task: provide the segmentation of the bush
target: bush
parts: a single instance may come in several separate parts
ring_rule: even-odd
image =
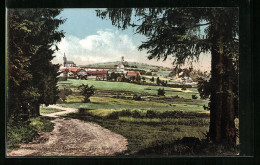
[[[158,95],[161,96],[165,96],[165,92],[163,87],[162,90],[160,87],[158,90]]]
[[[84,96],[84,98],[83,102],[86,103],[90,102],[90,101],[89,97],[93,95],[94,95],[94,93],[95,89],[93,85],[89,87],[88,84],[86,85],[83,84],[79,86],[78,89],[80,90],[80,94]]]
[[[158,117],[158,113],[156,113],[156,112],[152,110],[148,110],[146,114],[146,117],[149,118],[157,118]]]
[[[152,72],[146,72],[146,75],[152,75]]]
[[[16,148],[22,143],[26,143],[31,142],[34,138],[38,136],[38,132],[43,131],[52,131],[53,129],[54,124],[50,122],[50,118],[46,117],[36,117],[38,118],[33,118],[27,121],[23,121],[17,120],[14,118],[10,118],[8,122],[7,123],[7,148],[11,149]]]
[[[198,97],[196,95],[192,95],[192,99],[197,99]]]
[[[133,95],[133,100],[140,101],[141,100],[141,96],[136,94]]]
[[[131,116],[132,114],[130,110],[123,110],[120,112],[120,116]]]
[[[134,112],[133,110],[132,117],[135,118],[141,118],[141,115],[139,111],[135,110]]]
[[[119,112],[113,112],[106,117],[108,119],[113,119],[114,120],[119,119]]]
[[[66,97],[72,94],[73,93],[71,89],[65,88],[61,90],[60,90],[58,95],[59,97],[58,101],[56,102],[61,103],[62,103],[66,101]]]

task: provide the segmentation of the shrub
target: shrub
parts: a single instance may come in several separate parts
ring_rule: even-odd
[[[141,96],[136,94],[133,95],[133,100],[140,101],[141,100]]]
[[[84,98],[83,102],[85,103],[90,102],[90,101],[89,97],[93,95],[94,95],[94,93],[95,89],[93,85],[89,87],[88,84],[86,85],[83,84],[79,86],[78,89],[80,90],[80,94],[84,96]]]
[[[146,114],[146,117],[149,118],[157,118],[158,117],[158,113],[156,113],[156,112],[152,110],[148,110]]]
[[[141,118],[141,115],[139,111],[135,110],[134,112],[133,110],[132,117],[135,118]]]
[[[197,99],[198,97],[196,95],[192,95],[192,99]]]
[[[49,131],[53,130],[53,128],[54,124],[50,122],[50,118],[46,117],[36,117],[38,118],[33,118],[27,121],[23,121],[17,120],[14,118],[10,118],[8,122],[7,123],[7,146],[9,149],[16,148],[22,143],[27,143],[31,141],[36,137],[38,136],[38,132],[43,131]]]
[[[146,75],[152,75],[152,72],[146,72]]]
[[[162,90],[160,87],[158,90],[158,95],[161,96],[165,96],[165,92],[163,87]]]
[[[72,94],[73,93],[71,89],[65,88],[61,90],[60,89],[58,96],[59,96],[59,100],[57,101],[58,103],[61,102],[62,103],[66,101],[66,97]]]
[[[131,116],[132,114],[130,110],[123,110],[120,112],[120,116]]]
[[[119,119],[119,112],[113,112],[110,114],[105,118],[110,119],[116,120],[114,119]]]

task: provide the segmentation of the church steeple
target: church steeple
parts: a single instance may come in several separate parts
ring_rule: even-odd
[[[64,66],[65,67],[66,66],[67,60],[65,53],[64,54],[63,60]]]

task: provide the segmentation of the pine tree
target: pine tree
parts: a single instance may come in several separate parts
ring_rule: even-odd
[[[62,11],[58,9],[8,9],[7,14],[7,31],[8,41],[7,45],[8,75],[8,116],[17,116],[22,115],[27,117],[30,115],[39,115],[39,104],[53,104],[57,99],[57,95],[58,91],[56,86],[57,82],[57,76],[58,66],[52,64],[53,54],[57,47],[55,44],[61,40],[64,36],[62,31],[56,31],[57,27],[65,21],[54,18]]]
[[[111,20],[113,25],[124,30],[128,27],[134,27],[136,32],[147,37],[147,41],[143,42],[139,47],[139,50],[146,49],[149,55],[147,59],[161,59],[166,60],[169,55],[174,58],[173,64],[181,64],[197,60],[202,52],[211,52],[212,57],[211,72],[211,91],[210,102],[211,100],[210,127],[209,132],[210,140],[215,143],[227,143],[230,145],[235,145],[236,134],[234,120],[234,98],[233,87],[236,83],[232,77],[233,63],[238,57],[238,8],[147,8],[126,8],[122,9],[109,9],[97,10],[97,15],[103,19],[108,16]],[[205,35],[201,35],[200,30],[201,26],[207,27],[205,30]],[[138,20],[136,24],[132,19],[133,14]]]

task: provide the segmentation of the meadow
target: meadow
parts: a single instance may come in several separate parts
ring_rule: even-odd
[[[94,122],[112,131],[122,135],[128,139],[128,150],[118,155],[148,155],[152,154],[167,155],[194,155],[203,153],[208,154],[213,153],[208,151],[208,146],[205,145],[207,140],[207,134],[209,126],[209,111],[203,110],[203,105],[207,105],[208,100],[200,99],[192,99],[192,95],[199,96],[196,88],[188,88],[184,90],[177,88],[164,87],[165,91],[165,96],[157,96],[157,90],[163,87],[157,86],[152,86],[135,84],[123,82],[115,82],[88,80],[80,80],[70,79],[67,81],[58,82],[59,89],[70,88],[73,92],[66,97],[66,101],[58,105],[79,109],[79,113],[69,114],[64,117],[75,118],[82,120]],[[94,95],[90,97],[90,103],[82,103],[84,97],[80,95],[77,87],[82,84],[93,85],[96,90]],[[134,100],[133,97],[135,95],[141,96],[141,100]]]

